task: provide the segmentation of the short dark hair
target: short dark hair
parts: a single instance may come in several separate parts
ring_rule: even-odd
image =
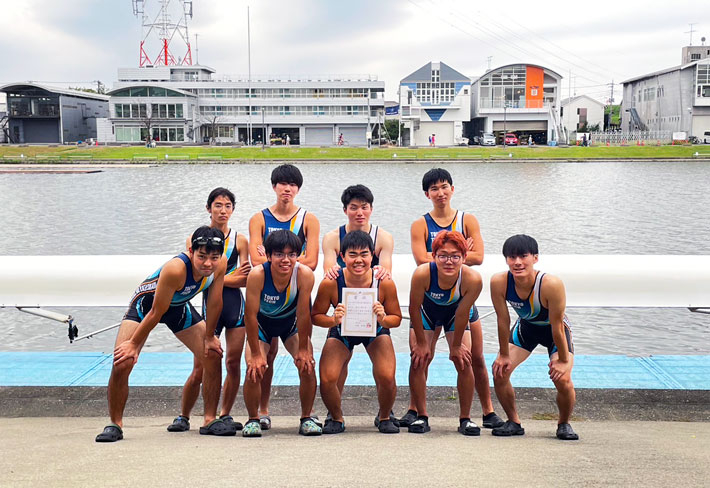
[[[227,197],[231,202],[233,206],[235,203],[235,195],[229,190],[225,188],[221,187],[217,187],[211,191],[208,197],[207,204],[207,208],[209,209],[214,201],[217,197],[222,196]]]
[[[269,233],[264,242],[265,254],[270,257],[273,252],[283,252],[287,248],[291,248],[293,252],[296,252],[300,254],[303,244],[299,236],[289,230],[281,229]]]
[[[503,254],[506,258],[510,257],[521,256],[526,254],[539,255],[538,245],[537,241],[533,238],[527,235],[521,234],[510,236],[505,242],[502,250]]]
[[[432,168],[424,174],[422,181],[422,187],[423,191],[427,192],[431,186],[439,182],[447,182],[451,185],[453,185],[453,181],[450,173],[446,170],[442,168]]]
[[[370,252],[374,254],[374,244],[370,234],[360,230],[355,230],[346,234],[340,242],[340,252],[344,255],[348,249],[369,249]]]
[[[344,190],[341,196],[341,201],[343,205],[343,208],[345,208],[349,205],[351,201],[358,200],[369,203],[371,206],[374,200],[374,197],[370,189],[365,186],[361,184],[356,184],[348,187]]]
[[[299,169],[295,166],[291,164],[284,164],[274,168],[271,174],[271,182],[273,187],[278,183],[296,184],[299,189],[300,189],[303,183],[303,178]]]
[[[207,253],[218,252],[221,256],[224,251],[224,242],[225,236],[221,230],[207,226],[201,226],[194,231],[191,237],[191,248],[193,253],[196,252],[203,247]]]

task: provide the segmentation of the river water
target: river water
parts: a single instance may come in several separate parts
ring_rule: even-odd
[[[393,234],[396,253],[409,253],[409,227],[412,221],[431,208],[421,189],[421,177],[429,167],[444,166],[452,173],[455,187],[453,206],[475,214],[480,223],[488,260],[499,259],[504,270],[500,249],[505,238],[516,233],[528,233],[539,241],[541,254],[710,254],[710,226],[706,217],[710,204],[710,162],[463,163],[434,161],[425,163],[299,163],[305,182],[295,202],[313,212],[321,222],[321,234],[344,223],[340,194],[347,185],[363,182],[375,194],[373,221]],[[212,164],[111,168],[91,174],[0,174],[0,223],[4,255],[118,254],[174,254],[182,249],[185,239],[197,226],[208,223],[205,202],[210,189],[225,185],[238,195],[231,226],[246,233],[250,216],[275,200],[268,177],[276,163],[252,164]],[[572,309],[567,310],[572,322],[576,349],[580,354],[710,354],[710,317],[676,309]],[[4,338],[0,350],[112,350],[115,331],[69,345],[63,325],[8,309],[0,309],[0,329]],[[77,308],[68,310],[84,333],[118,322],[124,310],[113,308]],[[158,326],[151,336],[145,350],[162,351],[185,350],[164,326]],[[484,351],[491,352],[498,350],[494,316],[484,319]],[[406,326],[392,334],[397,351],[407,351]],[[313,344],[318,350],[323,343],[324,331],[316,331]]]

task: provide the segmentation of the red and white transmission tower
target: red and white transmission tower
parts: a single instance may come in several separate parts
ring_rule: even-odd
[[[139,62],[140,68],[149,65],[192,65],[191,47],[188,32],[187,20],[192,18],[192,1],[178,0],[132,0],[134,15],[140,18],[142,23],[142,39],[140,43]],[[177,61],[173,54],[176,41],[187,48],[184,57],[178,56]],[[158,40],[160,44],[159,51],[152,61],[145,50],[152,48],[148,44],[157,44]]]

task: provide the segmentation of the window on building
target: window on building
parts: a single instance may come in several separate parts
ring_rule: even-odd
[[[701,54],[697,53],[693,53],[692,55],[691,53],[691,61],[701,60]]]
[[[436,83],[440,81],[440,70],[432,70],[431,75],[431,81]]]

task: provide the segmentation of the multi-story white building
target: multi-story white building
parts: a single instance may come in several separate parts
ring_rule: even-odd
[[[561,104],[561,119],[566,129],[569,134],[584,131],[590,127],[597,125],[600,131],[604,129],[604,114],[605,104],[586,95],[580,95],[575,97],[564,99]]]
[[[470,103],[471,79],[441,62],[430,62],[400,81],[399,93],[401,118],[404,129],[402,145],[425,146],[430,145],[430,138],[434,138],[435,146],[450,146],[464,143],[463,132],[463,123],[470,121]]]
[[[217,76],[214,69],[204,66],[162,66],[119,69],[119,78],[111,93],[111,114],[99,136],[100,140],[111,142],[142,142],[149,136],[161,142],[207,142],[213,140],[223,143],[248,143],[250,134],[253,143],[271,142],[307,145],[334,145],[341,137],[345,145],[366,145],[368,132],[384,110],[384,83],[369,75],[285,76]]]
[[[623,100],[621,110],[621,127],[623,131],[644,130],[659,130],[673,132],[685,132],[687,137],[694,136],[704,140],[704,132],[710,132],[710,46],[687,46],[682,49],[682,65],[629,79],[623,82]]]
[[[472,119],[467,131],[469,137],[479,136],[483,133],[495,133],[500,143],[504,133],[515,133],[521,142],[527,141],[528,137],[532,137],[536,144],[544,144],[550,141],[559,141],[566,140],[560,118],[560,101],[561,75],[547,68],[530,64],[514,64],[500,67],[488,72],[473,82],[471,103]]]

